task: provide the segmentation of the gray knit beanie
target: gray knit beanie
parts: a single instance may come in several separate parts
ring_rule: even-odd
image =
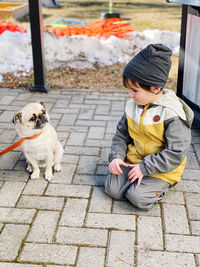
[[[150,86],[154,86],[160,88],[164,88],[165,84],[166,84],[171,66],[171,60],[172,50],[162,44],[150,44],[145,48],[138,53],[124,68],[123,77],[129,78],[130,80]]]

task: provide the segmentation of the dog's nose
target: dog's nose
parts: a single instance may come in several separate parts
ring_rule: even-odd
[[[40,127],[47,122],[49,121],[47,119],[44,115],[40,115],[39,114],[38,119],[36,123],[36,127],[39,128]]]

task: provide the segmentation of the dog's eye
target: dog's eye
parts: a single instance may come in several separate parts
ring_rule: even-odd
[[[42,110],[42,114],[46,115],[46,110]]]
[[[30,119],[29,121],[35,121],[37,117],[36,114],[33,114],[33,115]]]

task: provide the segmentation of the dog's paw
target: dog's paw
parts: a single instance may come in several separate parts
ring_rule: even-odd
[[[54,167],[54,171],[58,172],[61,171],[61,165],[58,163],[59,164],[55,164]]]
[[[39,177],[39,172],[35,171],[31,174],[30,178],[31,176],[31,179],[38,179]]]
[[[32,168],[30,164],[28,164],[26,170],[31,173],[33,172]]]
[[[50,173],[45,173],[45,180],[50,181],[48,182],[52,181],[53,175]]]

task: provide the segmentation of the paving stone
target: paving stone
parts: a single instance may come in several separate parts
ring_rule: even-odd
[[[62,116],[62,113],[58,114],[56,113],[52,113],[51,111],[51,115],[49,116],[51,116],[51,120],[56,119],[56,120],[60,120]],[[57,129],[56,128],[56,130],[57,130]]]
[[[58,227],[57,233],[56,236],[56,242],[63,244],[81,245],[94,246],[103,246],[105,247],[107,243],[107,237],[108,233],[107,230],[95,229],[86,228],[82,228]]]
[[[135,230],[135,217],[134,215],[108,214],[103,214],[89,213],[86,222],[86,226],[91,227],[100,228],[111,229],[130,230]]]
[[[197,263],[197,267],[200,266],[200,255],[196,255]]]
[[[94,110],[87,109],[89,110],[85,109],[81,109],[80,112],[79,117],[78,115],[78,120],[92,120],[93,115],[94,111]]]
[[[72,109],[76,108],[89,110],[87,109],[95,109],[95,105],[94,104],[90,104],[89,103],[85,104],[71,104],[67,107],[70,108],[74,108]]]
[[[87,133],[88,129],[88,127],[86,126],[69,126],[61,125],[59,126],[58,126],[56,130],[58,131],[56,132],[66,132],[64,133],[68,134],[72,132],[83,133]]]
[[[107,105],[108,106],[103,105],[105,106],[101,105],[97,105],[97,107],[95,111],[95,114],[102,115],[107,115],[109,112],[109,106]]]
[[[105,121],[91,120],[77,120],[75,125],[82,126],[100,126],[98,127],[102,126],[105,126],[106,122]]]
[[[10,123],[6,122],[1,122],[0,120],[0,128],[1,128],[5,130],[5,129],[8,130],[13,130],[13,125],[10,120]],[[7,110],[7,106],[6,105],[5,110]],[[1,110],[3,110],[2,106],[1,105]],[[14,110],[13,114],[15,112],[15,108]],[[2,115],[2,112],[1,113]]]
[[[186,168],[188,169],[192,168],[190,169],[199,169],[199,164],[197,160],[196,154],[191,152],[188,152],[187,157]]]
[[[71,133],[69,138],[67,142],[67,145],[72,146],[72,145],[75,146],[83,146],[86,134],[84,133]],[[72,151],[73,153],[73,150]]]
[[[10,208],[1,208],[0,206],[0,222],[9,223],[18,223],[16,224],[25,223],[31,223],[32,220],[34,216],[35,212],[35,210],[33,209],[28,209]]]
[[[200,241],[200,236],[189,236],[166,234],[165,237],[166,245],[166,249],[169,251],[171,251],[186,252],[191,253],[200,253],[200,245],[199,247]]]
[[[58,196],[76,197],[79,197],[88,198],[90,194],[91,187],[90,186],[74,185],[56,184],[49,184],[46,192],[45,195]]]
[[[188,205],[188,212],[190,220],[200,220],[200,207],[192,205]]]
[[[169,252],[163,251],[165,252],[157,251],[145,251],[141,250],[138,254],[138,261],[136,266],[139,267],[159,267],[163,266],[178,267],[196,267],[193,254],[185,253],[175,253]]]
[[[195,150],[198,161],[200,162],[200,144],[194,144],[194,150]],[[198,140],[200,139],[199,137]],[[199,142],[200,142],[200,141],[199,140]]]
[[[198,129],[192,129],[191,135],[193,136],[191,137],[195,136],[199,136],[200,138],[200,133]]]
[[[54,235],[55,230],[59,216],[59,212],[53,211],[38,211],[37,215],[34,221],[30,231],[27,238],[27,241],[32,242],[51,243]]]
[[[78,167],[76,173],[79,174],[94,174],[95,172],[97,160],[97,157],[91,156],[80,156],[80,160],[78,164]]]
[[[185,206],[181,205],[169,204],[163,204],[164,222],[165,227],[165,231],[168,233],[185,234],[189,234],[189,228],[186,211]]]
[[[113,136],[114,135],[110,133],[106,133],[105,136],[105,140],[112,141]]]
[[[36,263],[45,263],[66,264],[71,264],[73,265],[75,261],[77,251],[77,247],[64,245],[48,244],[43,244],[25,243],[23,250],[19,258],[22,261],[28,261]]]
[[[85,96],[85,99],[99,99],[99,92],[94,92],[96,91],[92,92],[91,92]]]
[[[116,101],[112,102],[112,107],[111,108],[112,110],[121,111],[123,112],[125,108],[125,104],[124,101]],[[123,114],[122,112],[121,114]]]
[[[90,148],[86,147],[80,147],[70,146],[66,146],[65,151],[66,154],[71,154],[84,155],[97,156],[99,153],[99,148],[93,147],[95,148],[91,147]]]
[[[76,226],[83,226],[84,221],[85,217],[88,200],[86,199],[78,199],[68,198],[63,211],[60,221],[59,225]]]
[[[0,171],[0,180],[5,181],[23,182],[26,182],[28,180],[29,176],[28,177],[27,172],[21,171],[8,171],[4,170],[6,171]]]
[[[151,210],[147,211],[143,211],[139,209],[138,209],[132,205],[127,201],[122,201],[114,200],[112,209],[113,213],[122,214],[132,214],[139,215],[156,216],[160,216],[160,207],[159,205],[155,205]]]
[[[191,226],[191,231],[193,235],[200,235],[200,221],[192,221],[190,222]]]
[[[22,241],[26,235],[27,232],[29,228],[29,226],[25,225],[20,225],[6,224],[0,236],[0,260],[14,260],[18,254],[18,250],[20,247]]]
[[[10,105],[15,98],[15,96],[5,96],[7,95],[3,96],[0,98],[0,105]]]
[[[195,180],[199,180],[200,179],[200,175],[199,170],[187,169],[185,169],[183,173],[183,179]]]
[[[46,210],[61,210],[63,206],[64,202],[64,198],[62,197],[54,197],[40,196],[36,196],[30,195],[32,196],[26,195],[22,195],[19,200],[17,204],[17,207],[22,208],[32,208]]]
[[[65,153],[62,159],[62,162],[67,164],[71,164],[69,163],[73,164],[77,164],[79,161],[79,156],[71,155],[65,155]]]
[[[181,204],[185,204],[183,194],[183,192],[169,191],[168,191],[160,202],[165,203],[170,203]]]
[[[3,112],[0,116],[0,122],[4,122],[9,123],[12,121],[14,114],[14,113],[15,112],[6,110],[4,111]]]
[[[23,160],[18,160],[16,163],[16,164],[13,169],[15,171],[24,171],[24,172],[26,176],[26,180],[28,180],[30,174],[26,171],[25,171],[27,167],[27,164],[25,159]]]
[[[10,207],[14,207],[25,185],[25,183],[21,182],[12,182],[6,181],[3,185],[0,190],[0,206]],[[12,194],[9,193],[12,192]]]
[[[101,120],[104,121],[119,121],[119,117],[117,116],[107,116],[99,115],[95,115],[94,118],[94,120],[101,121]]]
[[[186,193],[186,202],[190,205],[200,206],[200,194],[193,193],[195,194],[191,193]]]
[[[110,101],[104,100],[100,100],[90,99],[86,99],[84,103],[89,105],[93,104],[92,105],[96,104],[94,105],[98,104],[105,105],[106,106],[110,104]]]
[[[70,184],[73,178],[74,173],[76,168],[76,165],[74,164],[61,164],[61,168],[62,168],[60,172],[55,172],[54,175],[54,179],[53,177],[52,183],[57,183]]]
[[[59,125],[74,125],[77,115],[71,114],[64,114],[61,120]]]
[[[117,111],[113,110],[115,111],[111,110],[109,114],[110,116],[114,116],[119,118],[120,119],[121,116],[123,115],[124,111]],[[119,120],[118,120],[118,121],[119,121]]]
[[[64,108],[53,108],[51,111],[52,114],[62,114],[60,115],[65,114],[75,114],[79,112],[79,108],[74,109]]]
[[[12,263],[0,262],[0,266],[3,267],[44,267],[42,265],[34,264],[30,264],[24,263],[26,264],[20,263],[22,264],[18,263]],[[47,266],[49,267],[49,265]]]
[[[6,130],[4,131],[0,134],[0,139],[2,143],[7,143],[5,144],[9,143],[13,143],[14,142],[14,138],[16,138],[16,131],[14,130],[10,130],[9,132]]]
[[[141,248],[149,250],[163,250],[163,244],[162,225],[161,218],[145,216],[139,216],[138,219],[138,247]]]
[[[110,148],[111,146],[111,141],[103,140],[98,140],[98,144],[96,141],[97,140],[88,140],[85,142],[85,146],[98,147],[106,147]]]
[[[77,264],[76,266],[79,267],[102,267],[106,265],[104,265],[105,253],[105,249],[101,248],[92,248],[82,247],[81,246],[80,251]]]
[[[57,100],[55,106],[54,104],[54,108],[67,108],[68,107],[69,99],[61,99]]]
[[[76,96],[72,96],[71,101],[70,99],[70,103],[78,104],[82,104],[84,100],[85,95],[81,96],[80,95]]]
[[[105,130],[104,127],[90,127],[89,131],[88,136],[87,138],[92,139],[101,139],[101,140],[103,139]]]
[[[23,194],[34,195],[43,195],[44,192],[47,186],[48,182],[46,180],[42,179],[36,179],[34,180],[29,180],[23,192]]]
[[[197,192],[197,193],[199,192],[200,184],[200,179],[199,181],[183,180],[181,181],[173,187],[170,189],[173,191],[177,191],[192,192]]]
[[[111,231],[110,241],[108,251],[107,266],[123,267],[126,266],[134,266],[134,255],[133,250],[134,252],[135,233],[130,231]]]
[[[107,164],[108,167],[109,161],[108,163],[108,158],[110,151],[110,147],[108,148],[102,148],[101,152],[101,156],[99,162],[100,163]]]
[[[105,178],[104,176],[98,176],[94,175],[96,176],[90,175],[75,175],[73,182],[74,184],[91,185],[98,186],[102,186],[104,182]]]
[[[116,133],[116,129],[117,127],[118,121],[112,122],[113,121],[109,122],[108,120],[106,131],[106,133],[110,133],[114,135]]]
[[[104,188],[95,188],[94,186],[92,196],[90,201],[89,212],[109,213],[111,212],[112,199],[106,195],[103,189]]]
[[[199,136],[193,136],[191,142],[192,145],[193,143],[195,147],[195,145],[199,146],[200,144],[200,140]]]
[[[107,176],[109,173],[109,169],[107,165],[105,166],[98,166],[97,169],[96,174],[98,175],[102,175]]]
[[[8,153],[3,155],[1,158],[0,163],[0,170],[12,170],[17,162],[21,154],[21,152],[12,151]]]

